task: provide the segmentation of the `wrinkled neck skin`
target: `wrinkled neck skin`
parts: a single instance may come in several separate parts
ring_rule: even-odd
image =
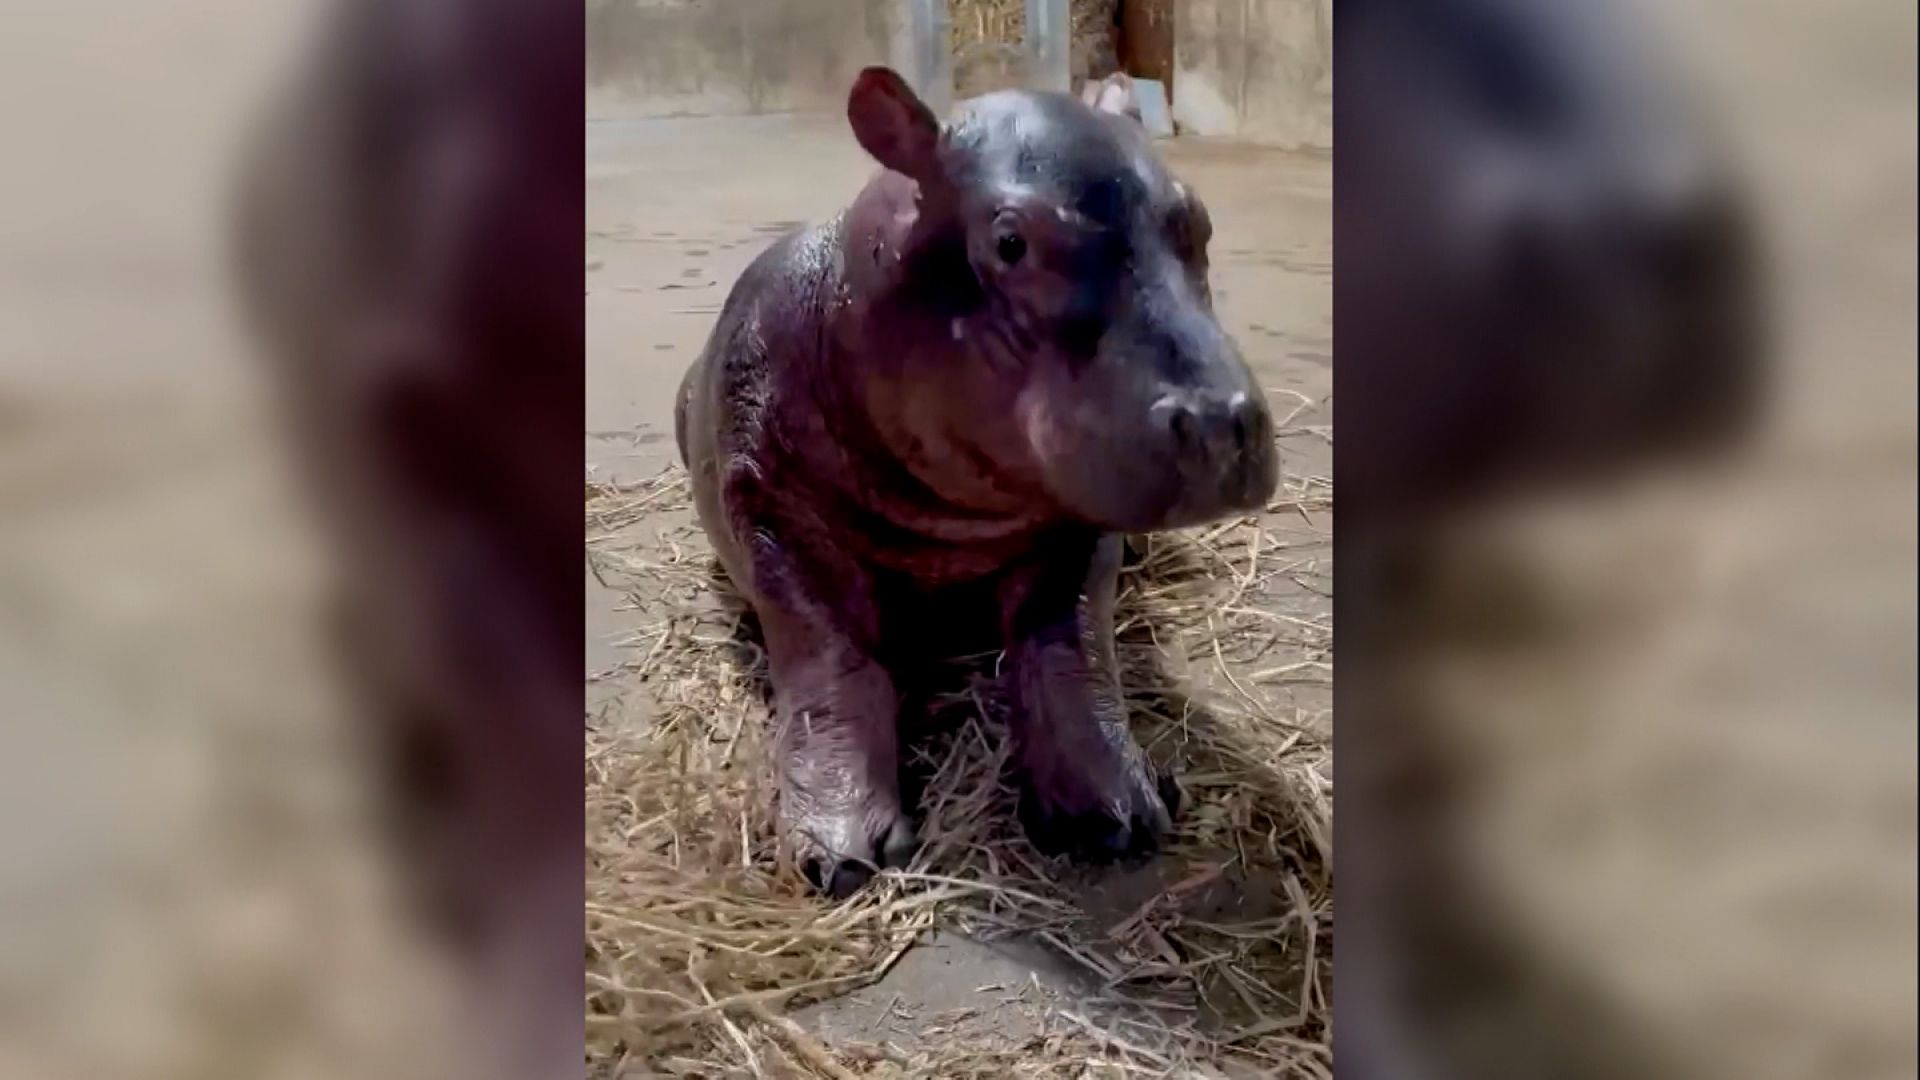
[[[889,542],[878,545],[883,561],[901,561],[936,578],[962,578],[992,571],[1026,548],[1036,534],[1067,523],[1065,512],[1041,485],[1018,424],[1013,381],[978,378],[978,365],[1007,362],[981,347],[967,320],[977,295],[960,228],[941,208],[942,193],[923,194],[911,179],[884,171],[869,184],[837,223],[822,230],[839,249],[823,284],[826,330],[804,385],[829,438],[814,440],[814,453],[835,455],[816,475],[830,478]]]

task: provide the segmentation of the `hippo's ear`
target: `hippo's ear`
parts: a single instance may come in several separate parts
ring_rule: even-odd
[[[881,165],[919,181],[932,178],[938,170],[937,148],[941,128],[933,114],[898,74],[885,66],[864,68],[854,83],[848,102],[848,116],[857,140]]]

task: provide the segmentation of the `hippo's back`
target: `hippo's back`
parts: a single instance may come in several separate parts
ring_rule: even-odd
[[[826,312],[819,299],[831,292],[823,287],[836,261],[820,254],[839,239],[831,224],[797,231],[780,238],[753,260],[731,289],[705,347],[684,376],[675,400],[675,437],[682,464],[689,470],[696,508],[723,564],[739,583],[740,559],[723,506],[721,461],[756,458],[765,452],[760,440],[768,413],[786,407],[776,392],[776,372],[786,365],[806,360],[801,351],[819,342]]]
[[[833,221],[791,232],[778,239],[753,260],[731,288],[708,341],[682,380],[675,402],[675,435],[682,462],[691,469],[711,451],[707,443],[739,427],[741,407],[769,408],[771,370],[809,343],[818,343],[826,312],[821,299],[831,294],[829,279],[837,262],[838,218]]]

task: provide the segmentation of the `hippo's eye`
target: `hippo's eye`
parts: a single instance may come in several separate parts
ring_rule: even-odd
[[[1027,248],[1025,239],[1016,232],[1009,231],[1001,234],[996,241],[996,252],[1002,263],[1008,266],[1016,265],[1025,255]]]

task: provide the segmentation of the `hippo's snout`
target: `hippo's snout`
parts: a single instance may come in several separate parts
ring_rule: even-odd
[[[1180,473],[1184,502],[1215,504],[1222,512],[1252,509],[1264,504],[1277,486],[1277,466],[1270,412],[1256,388],[1225,391],[1206,389],[1168,392],[1150,409],[1150,430]]]
[[[1100,354],[1075,376],[1037,384],[1029,394],[1025,423],[1027,438],[1042,466],[1050,495],[1075,516],[1109,530],[1141,532],[1190,526],[1262,508],[1277,489],[1279,468],[1274,421],[1264,395],[1237,349],[1207,311],[1186,311],[1183,318],[1170,318],[1162,317],[1113,328],[1103,339]]]

